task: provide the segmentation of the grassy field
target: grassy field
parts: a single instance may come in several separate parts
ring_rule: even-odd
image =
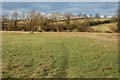
[[[111,26],[116,27],[117,27],[117,23],[106,23],[108,24],[104,24],[93,26],[90,27],[94,29],[94,31],[98,31],[105,32],[106,31],[113,32],[110,28]]]
[[[78,32],[70,32],[72,33],[66,32],[59,32],[57,33],[53,32],[37,33],[31,34],[28,32],[3,32],[2,39],[2,64],[3,64],[2,68],[3,78],[24,78],[22,77],[31,78],[58,78],[62,77],[69,78],[117,78],[118,76],[118,44],[117,39],[118,41],[117,33],[90,33],[84,32],[86,33]]]
[[[104,18],[106,19],[78,19],[77,21],[82,23],[89,20],[100,21],[111,20],[108,18]],[[53,22],[54,24],[58,24],[56,23],[62,24],[66,22],[64,21],[59,21],[61,20],[65,20],[63,19],[58,20],[60,19],[56,20],[57,21],[59,22]],[[72,23],[77,20],[71,20],[71,24]]]

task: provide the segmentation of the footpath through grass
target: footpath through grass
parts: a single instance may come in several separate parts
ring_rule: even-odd
[[[34,78],[57,78],[61,77],[76,78],[117,78],[118,76],[118,44],[117,42],[98,39],[84,36],[83,33],[44,33],[32,34],[28,34],[18,33],[20,34],[14,33],[15,34],[9,33],[11,34],[5,33],[7,34],[3,34],[2,41],[2,58],[3,64],[2,68],[3,78],[21,78],[25,77]],[[107,34],[103,35],[107,37]],[[89,35],[91,35],[90,32]],[[82,34],[82,36],[79,35]]]

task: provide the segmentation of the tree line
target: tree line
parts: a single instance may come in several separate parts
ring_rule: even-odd
[[[91,13],[88,17],[87,14],[85,14],[79,13],[78,15],[74,15],[71,13],[61,13],[55,12],[57,13],[51,13],[51,15],[38,13],[35,11],[30,11],[32,12],[28,12],[26,16],[26,14],[24,11],[21,15],[19,14],[17,13],[19,12],[14,12],[11,17],[10,19],[8,15],[3,15],[2,18],[2,30],[9,31],[37,31],[41,32],[48,31],[60,32],[65,31],[74,31],[72,30],[81,31],[91,31],[91,29],[89,29],[89,25],[90,26],[101,24],[113,22],[116,22],[117,20],[117,18],[115,17],[110,18],[109,20],[100,21],[96,21],[93,19],[99,19],[101,18],[99,14],[97,14],[94,16],[93,17]],[[86,21],[82,23],[76,19],[81,18],[83,19],[83,17]],[[53,23],[59,21],[60,19],[64,21],[63,23]],[[107,15],[105,15],[104,18],[107,18]],[[74,20],[71,23],[71,21],[73,18]]]

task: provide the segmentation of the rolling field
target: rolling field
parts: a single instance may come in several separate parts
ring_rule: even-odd
[[[105,18],[107,19],[78,19],[77,21],[82,23],[88,21],[89,20],[98,21],[102,21],[109,20],[109,18]],[[55,20],[59,22],[52,22],[55,24],[60,23],[58,24],[62,24],[66,22],[64,21],[59,21],[61,20],[65,20],[63,19],[59,19]],[[71,24],[72,23],[76,20],[71,20]]]
[[[3,78],[24,78],[22,77],[29,78],[118,78],[118,40],[117,33],[90,33],[84,32],[86,33],[78,32],[60,32],[56,33],[54,32],[36,33],[32,34],[25,32],[3,32],[2,37],[2,68]]]
[[[116,27],[117,27],[117,23],[109,23],[105,24],[102,24],[94,26],[92,26],[90,27],[94,29],[94,31],[98,31],[105,32],[105,31],[114,32],[108,27],[113,27],[111,26]]]

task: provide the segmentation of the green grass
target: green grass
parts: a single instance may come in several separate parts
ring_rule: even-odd
[[[108,20],[110,19],[108,18],[104,19],[78,19],[78,21],[82,23],[83,22],[85,22],[89,20],[99,21],[103,21]],[[62,24],[66,22],[64,21],[60,21],[61,22],[54,22],[52,23],[56,24],[59,23],[57,24]],[[72,23],[76,20],[71,20],[71,24]],[[58,20],[56,21],[59,21],[59,18]],[[61,20],[65,20],[63,19],[61,19]]]
[[[93,26],[90,27],[94,29],[94,31],[102,31],[103,32],[108,31],[112,32],[114,31],[110,31],[112,30],[108,27],[112,26],[116,27],[117,25],[117,23],[106,23],[108,24],[104,24]]]
[[[11,34],[13,33],[7,33],[2,35],[2,52],[3,74],[3,78],[21,78],[25,77],[34,78],[57,78],[61,77],[76,78],[117,78],[118,76],[118,45],[117,41],[115,42],[114,42],[87,37],[81,36],[78,35],[83,35],[87,33],[47,33],[27,34],[22,33],[16,34],[18,33]],[[107,33],[103,35],[107,37]],[[88,33],[87,35],[93,35],[89,33]],[[93,34],[96,35],[96,34],[97,33]]]

